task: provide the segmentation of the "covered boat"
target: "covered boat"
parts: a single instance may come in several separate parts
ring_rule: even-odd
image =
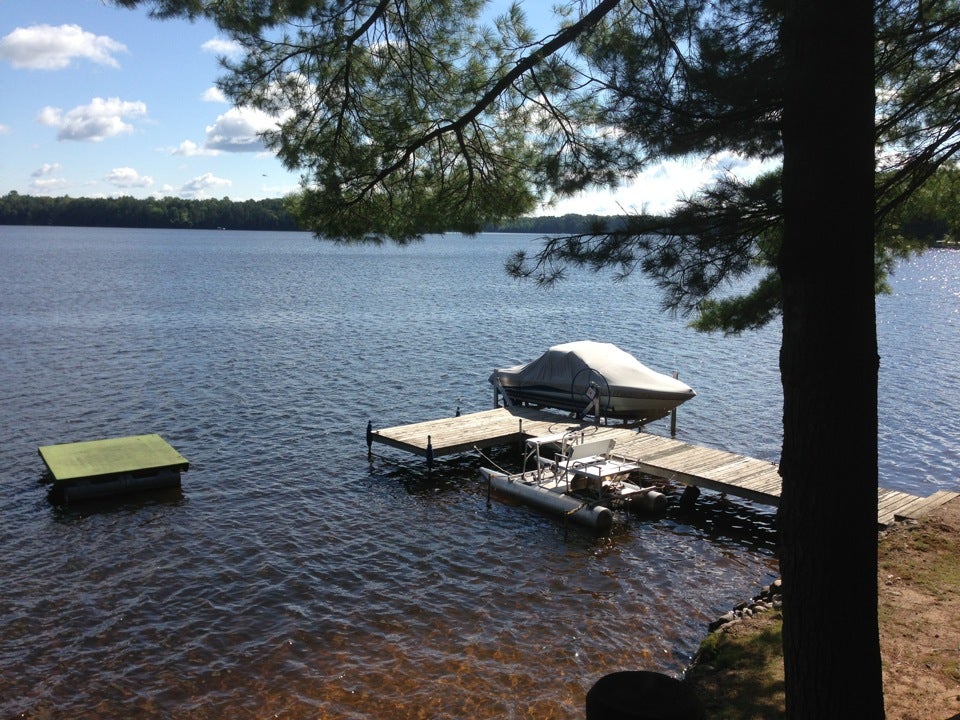
[[[553,346],[539,358],[526,364],[494,370],[489,379],[496,392],[503,395],[507,404],[527,404],[560,409],[576,413],[643,423],[663,417],[696,394],[689,386],[679,380],[648,368],[631,355],[613,344],[590,341],[577,341]]]

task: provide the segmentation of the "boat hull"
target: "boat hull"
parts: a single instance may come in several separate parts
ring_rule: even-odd
[[[671,393],[637,392],[630,389],[611,388],[609,395],[603,399],[598,409],[598,415],[608,418],[649,422],[666,416],[674,409],[692,397],[690,393]],[[538,387],[513,385],[514,379],[504,373],[498,377],[500,387],[511,403],[532,405],[552,408],[576,413],[591,414],[585,394],[552,387]]]

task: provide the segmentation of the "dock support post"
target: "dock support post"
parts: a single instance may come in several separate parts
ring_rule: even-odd
[[[366,432],[366,441],[368,449],[368,457],[372,452],[372,444],[373,440],[372,435],[373,435],[372,426],[372,421],[368,420]]]
[[[524,442],[522,437],[523,435],[523,418],[519,418],[518,423],[518,431],[520,438],[519,442],[520,452],[520,456],[522,460],[524,457]],[[524,468],[525,470],[525,463]]]
[[[694,485],[687,485],[684,489],[679,504],[682,511],[687,512],[692,511],[696,501],[700,494],[700,488]]]
[[[676,427],[677,409],[675,406],[671,411],[671,437],[675,437],[676,433]],[[679,379],[679,371],[674,371],[673,375],[674,379]]]
[[[432,470],[433,465],[434,461],[434,452],[432,444],[432,436],[428,435],[427,445],[426,450],[426,459],[428,470]]]

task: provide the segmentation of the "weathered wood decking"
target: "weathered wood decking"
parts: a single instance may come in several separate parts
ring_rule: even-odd
[[[554,413],[519,407],[509,410],[499,408],[455,417],[422,422],[373,431],[371,440],[425,457],[429,446],[435,456],[467,452],[477,448],[484,448],[521,441],[527,437],[552,434],[584,426]]]
[[[573,419],[553,413],[521,407],[508,409],[500,408],[460,416],[371,431],[368,440],[426,457],[467,452],[477,449],[523,441],[527,437],[558,434],[570,431],[581,431],[594,437],[610,437],[616,440],[614,455],[640,465],[643,471],[659,478],[739,497],[761,504],[778,506],[782,482],[776,463],[692,444],[627,428],[585,425]],[[939,491],[925,498],[901,492],[879,488],[878,493],[878,525],[884,528],[900,518],[914,519],[959,495],[953,492]]]

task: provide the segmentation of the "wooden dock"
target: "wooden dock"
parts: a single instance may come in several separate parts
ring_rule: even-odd
[[[425,457],[431,452],[436,456],[454,454],[522,441],[528,437],[560,433],[583,427],[580,423],[552,413],[521,407],[510,409],[499,408],[465,415],[371,431],[367,439]]]
[[[494,446],[522,442],[529,437],[560,434],[572,431],[582,432],[594,439],[609,437],[616,440],[614,455],[639,465],[643,471],[655,477],[746,499],[756,503],[775,507],[779,504],[781,480],[776,463],[688,443],[624,427],[589,425],[554,413],[523,407],[499,408],[470,414],[377,430],[368,429],[368,447],[375,441],[431,460],[437,456],[462,453]],[[902,492],[878,488],[878,526],[884,528],[899,519],[914,519],[960,495],[954,492],[938,491],[925,498]]]

